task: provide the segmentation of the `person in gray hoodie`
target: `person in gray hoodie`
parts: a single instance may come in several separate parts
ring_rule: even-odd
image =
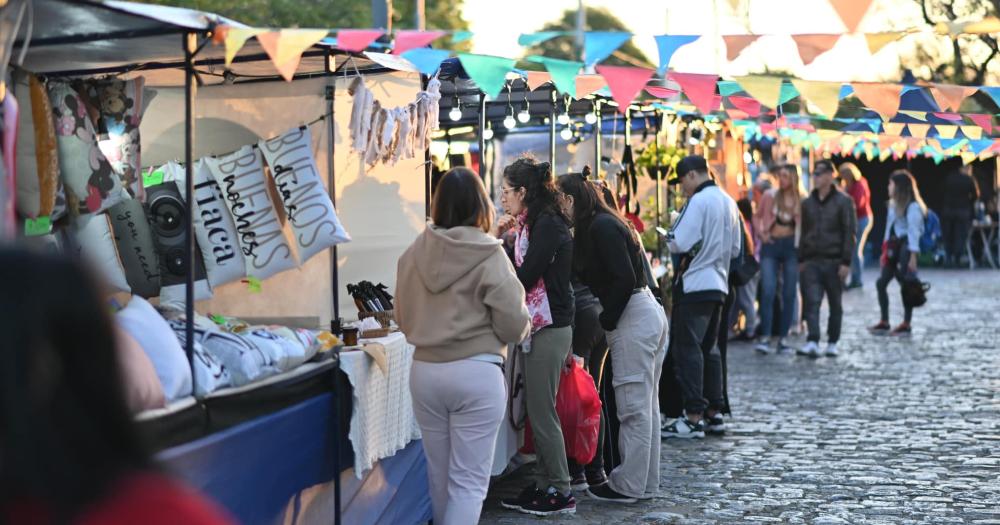
[[[455,168],[441,178],[433,200],[432,221],[398,261],[395,319],[415,351],[410,382],[414,413],[422,432],[435,525],[477,524],[487,492],[497,435],[505,413],[507,394],[502,369],[509,345],[526,339],[531,325],[523,288],[495,233],[493,210],[480,178],[467,168]]]

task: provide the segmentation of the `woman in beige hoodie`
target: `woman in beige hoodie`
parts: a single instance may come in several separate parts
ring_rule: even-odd
[[[505,252],[495,235],[493,210],[480,178],[467,168],[456,168],[443,175],[436,190],[432,208],[432,222],[401,257],[398,264],[395,312],[397,322],[410,343],[416,347],[410,381],[415,415],[422,432],[435,524],[462,525],[477,523],[487,492],[496,438],[505,413],[507,395],[501,368],[507,356],[507,345],[520,342],[529,334],[530,322],[524,291]]]

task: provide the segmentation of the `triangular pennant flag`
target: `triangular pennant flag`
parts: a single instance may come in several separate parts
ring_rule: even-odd
[[[777,107],[780,103],[783,79],[779,77],[763,76],[751,75],[753,76],[736,77],[737,81],[746,92],[766,106],[773,108]]]
[[[961,122],[963,119],[960,114],[944,112],[933,112],[932,114],[937,118],[954,122]]]
[[[552,78],[548,72],[536,71],[527,71],[527,84],[530,90],[534,90],[546,83],[551,82]]]
[[[303,29],[283,29],[279,31],[270,31],[256,35],[259,42],[272,61],[281,76],[287,81],[291,81],[300,62],[302,53],[307,49],[327,36],[328,31],[324,29],[315,30]]]
[[[659,66],[657,70],[658,74],[662,75],[667,70],[670,61],[674,53],[681,47],[697,40],[701,36],[697,35],[658,35],[654,37],[657,45],[659,58]]]
[[[457,55],[463,67],[470,77],[482,91],[494,99],[498,96],[505,83],[507,73],[514,67],[515,60],[507,58],[486,55],[461,53]]]
[[[975,87],[941,84],[933,84],[930,91],[935,100],[942,111],[952,110],[957,112],[965,98],[975,93],[979,88]]]
[[[875,54],[887,45],[896,41],[897,41],[907,34],[907,32],[900,32],[891,32],[871,33],[865,34],[866,41],[871,54]]]
[[[791,36],[798,47],[798,51],[804,65],[809,65],[820,55],[828,51],[834,47],[840,39],[841,35],[837,34],[799,34]]]
[[[882,150],[887,150],[892,148],[896,143],[901,141],[901,138],[898,136],[882,135],[878,137],[879,148]]]
[[[884,132],[888,135],[896,136],[900,136],[903,129],[906,125],[905,123],[901,123],[885,122],[883,124]]]
[[[249,38],[256,36],[267,30],[259,28],[239,27],[228,26],[224,36],[225,52],[225,66],[230,66],[236,55]]]
[[[792,84],[807,101],[815,106],[821,114],[829,118],[833,118],[837,111],[839,105],[841,84],[836,82],[827,82],[793,79]]]
[[[967,125],[959,127],[966,138],[977,140],[982,137],[983,130],[984,129],[978,126]]]
[[[452,34],[451,43],[455,44],[467,41],[471,39],[475,35],[470,31],[456,31]]]
[[[653,70],[643,68],[599,65],[595,68],[604,77],[607,82],[613,98],[618,104],[618,112],[625,113],[631,103],[643,89],[654,73]]]
[[[374,62],[384,67],[398,71],[406,71],[416,73],[420,71],[414,64],[400,55],[396,55],[367,51],[362,54]]]
[[[968,114],[967,117],[974,123],[984,130],[989,134],[992,134],[993,129],[992,120],[992,115],[986,114]]]
[[[789,101],[799,96],[799,93],[795,87],[795,86],[789,83],[783,83],[780,90],[779,99],[779,104],[784,104]]]
[[[967,165],[973,162],[977,159],[978,155],[974,153],[970,152],[962,152],[960,155],[963,161],[963,165]]]
[[[652,96],[660,99],[667,100],[674,98],[681,93],[676,90],[659,86],[649,86],[644,89],[648,93]]]
[[[873,0],[829,0],[830,4],[834,8],[846,27],[848,32],[852,33],[856,32],[858,26],[868,10]]]
[[[889,158],[893,156],[893,149],[880,149],[879,152],[878,157],[881,162],[886,162]]]
[[[954,125],[935,125],[934,127],[937,131],[939,138],[950,139],[954,138],[958,130],[958,126]]]
[[[910,123],[906,125],[906,127],[910,134],[914,137],[921,138],[925,138],[930,128],[930,124],[922,124]]]
[[[358,30],[350,29],[337,31],[336,39],[338,48],[346,51],[355,52],[359,52],[363,51],[385,33],[380,29],[372,29]]]
[[[922,111],[904,110],[900,110],[899,113],[921,121],[926,123],[928,113]]]
[[[1000,106],[1000,87],[981,86],[979,89],[982,92],[990,96],[993,100],[996,105]]]
[[[739,10],[740,0],[729,0],[729,4],[730,4],[732,10],[735,12]]]
[[[761,111],[761,103],[755,99],[749,97],[731,96],[727,99],[737,108],[746,113],[751,117],[755,118],[759,116]]]
[[[571,61],[540,56],[530,56],[525,60],[543,64],[552,77],[554,84],[559,92],[572,96],[576,94],[576,77],[583,65],[581,62]]]
[[[562,34],[562,32],[556,31],[543,31],[541,32],[521,34],[518,39],[518,44],[525,47],[529,47],[543,43]]]
[[[427,48],[416,48],[404,52],[401,56],[414,64],[419,71],[425,75],[430,76],[437,72],[442,62],[450,57],[450,52],[446,50]]]
[[[742,92],[743,90],[737,82],[728,80],[719,80],[717,84],[720,96],[726,97]]]
[[[607,84],[603,76],[594,74],[583,74],[578,76],[575,78],[576,90],[576,99],[581,99],[604,88]]]
[[[991,139],[977,139],[969,141],[969,147],[970,151],[977,155],[980,154],[988,149],[993,146],[994,141]]]
[[[401,30],[396,33],[392,54],[401,54],[411,49],[426,47],[435,40],[445,35],[445,32],[440,31]]]
[[[903,86],[899,84],[873,83],[852,83],[855,95],[868,107],[880,114],[884,120],[888,120],[895,116],[899,110],[901,92]]]
[[[669,72],[667,77],[671,80],[679,84],[685,95],[703,114],[707,114],[718,109],[719,105],[718,99],[715,93],[716,87],[717,75],[711,74],[700,74]]]
[[[621,32],[586,32],[584,36],[584,58],[586,66],[591,66],[606,59],[616,50],[627,41],[631,38],[632,34]]]
[[[723,35],[723,39],[726,45],[727,51],[727,60],[731,62],[737,58],[743,50],[758,39],[759,39],[760,35]]]
[[[738,109],[726,109],[725,112],[731,120],[741,120],[745,119],[750,118],[750,115],[743,111]]]

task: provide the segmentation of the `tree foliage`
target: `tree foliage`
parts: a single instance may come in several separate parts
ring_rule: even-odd
[[[574,35],[558,37],[527,49],[526,55],[539,54],[549,57],[570,60],[580,60],[581,51],[577,47]],[[628,32],[629,28],[606,8],[585,7],[586,26],[584,30],[605,31],[615,31]],[[610,58],[602,62],[609,65],[641,65],[647,67],[651,65],[649,59],[630,41],[621,46]],[[565,10],[560,19],[545,24],[540,31],[576,31],[577,9]]]
[[[939,40],[933,40],[919,46],[915,55],[904,61],[904,66],[910,67],[917,75],[935,81],[958,84],[981,85],[985,83],[991,74],[991,68],[1000,52],[997,38],[992,35],[963,35],[955,37],[941,37],[950,39],[950,52],[943,52]],[[914,0],[920,7],[925,22],[933,26],[940,23],[983,20],[986,16],[1000,16],[1000,0]]]

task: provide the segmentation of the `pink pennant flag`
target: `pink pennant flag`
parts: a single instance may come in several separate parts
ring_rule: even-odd
[[[992,134],[993,130],[992,119],[992,115],[988,114],[967,114],[968,118],[974,123],[980,127],[988,134]]]
[[[962,103],[967,97],[975,93],[980,88],[976,87],[942,84],[933,84],[930,90],[933,97],[942,111],[952,110],[958,112]]]
[[[858,26],[874,0],[829,0],[830,4],[835,10],[847,28],[848,32],[856,32]]]
[[[772,133],[776,132],[777,126],[773,123],[761,123],[760,126],[761,132],[765,134]]]
[[[899,84],[881,83],[852,83],[855,95],[859,98],[866,107],[870,108],[880,114],[884,120],[889,120],[898,113],[903,85]]]
[[[955,122],[959,122],[963,120],[962,115],[954,113],[942,112],[931,112],[934,116],[941,119]]]
[[[804,65],[809,65],[819,56],[833,48],[840,39],[841,35],[837,34],[801,34],[797,35],[791,35],[798,48],[798,51]]]
[[[713,74],[704,74],[669,72],[667,77],[671,80],[679,84],[684,93],[687,97],[703,114],[707,114],[718,109],[721,98],[715,93],[718,76]]]
[[[551,76],[548,72],[536,71],[527,71],[527,84],[530,90],[534,90],[546,83],[551,82]]]
[[[384,34],[384,31],[379,29],[359,30],[350,29],[338,31],[336,38],[338,48],[346,51],[355,52],[362,52],[380,37]]]
[[[425,47],[437,39],[445,35],[445,32],[441,31],[402,30],[397,32],[392,53],[397,55],[411,49]]]
[[[733,120],[745,120],[751,117],[750,115],[743,111],[738,109],[726,109],[725,111],[728,117]]]
[[[606,80],[614,100],[619,104],[617,111],[625,113],[633,100],[638,96],[654,73],[652,69],[616,66],[599,65],[595,68]]]
[[[727,60],[731,62],[737,58],[743,50],[757,40],[761,35],[724,35],[723,38],[727,48]]]
[[[755,118],[759,116],[761,111],[761,103],[755,99],[750,97],[736,96],[731,96],[727,98],[735,107],[742,111]]]
[[[667,100],[672,99],[681,93],[677,90],[676,90],[660,86],[649,86],[644,89],[648,94],[659,99]]]
[[[602,75],[586,74],[582,74],[576,76],[576,98],[579,99],[583,98],[601,89],[608,84]]]

